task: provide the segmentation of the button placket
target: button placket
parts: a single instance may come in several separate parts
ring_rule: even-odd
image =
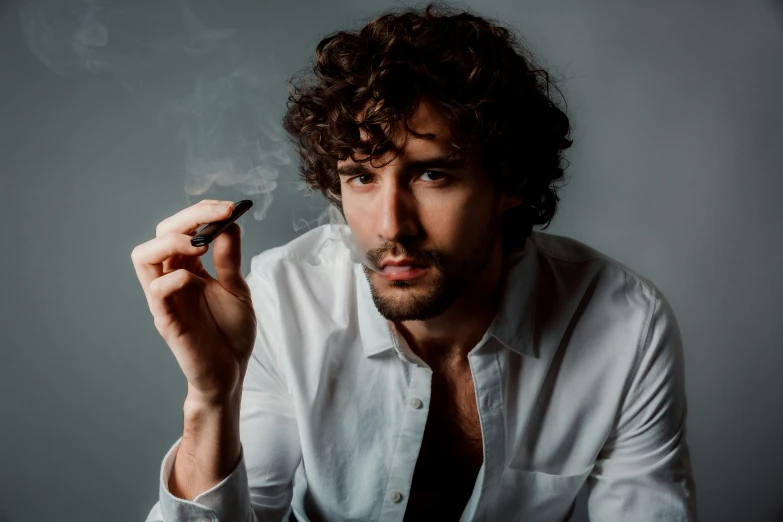
[[[432,370],[426,367],[411,365],[405,368],[410,372],[407,391],[398,404],[401,409],[401,422],[398,428],[398,439],[396,443],[389,472],[389,477],[384,494],[378,499],[384,504],[376,522],[397,522],[403,518],[406,499],[412,479],[427,420],[427,402],[430,398],[431,388]]]
[[[497,487],[505,459],[505,421],[503,411],[503,398],[501,384],[500,361],[496,353],[490,352],[479,354],[474,354],[469,360],[475,384],[479,410],[479,417],[485,449],[483,472],[478,475],[476,486],[477,496],[471,498],[464,511],[468,517],[474,517],[481,504],[485,501],[488,493]]]

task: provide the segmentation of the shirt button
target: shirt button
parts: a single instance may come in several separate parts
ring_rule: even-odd
[[[402,498],[402,493],[398,491],[391,491],[388,496],[389,500],[395,503],[401,502]]]
[[[413,408],[417,409],[421,408],[423,404],[421,400],[416,397],[414,397],[410,399],[409,403]]]

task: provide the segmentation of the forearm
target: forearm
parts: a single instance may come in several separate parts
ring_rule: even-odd
[[[241,447],[239,433],[239,416],[241,393],[220,404],[209,403],[188,398],[183,406],[184,422],[183,436],[178,448],[168,486],[170,493],[178,498],[190,500],[219,483],[229,475],[239,462]]]

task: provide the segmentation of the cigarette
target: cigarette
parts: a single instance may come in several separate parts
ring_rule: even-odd
[[[219,235],[224,232],[227,228],[253,206],[252,200],[241,200],[234,203],[235,207],[232,213],[227,219],[209,223],[204,226],[201,230],[196,231],[194,236],[191,239],[191,244],[196,247],[208,245]]]

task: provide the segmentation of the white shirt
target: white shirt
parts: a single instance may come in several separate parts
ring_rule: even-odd
[[[534,231],[522,250],[509,256],[501,304],[486,334],[468,354],[482,434],[484,457],[474,488],[460,521],[563,521],[569,517],[581,486],[587,482],[591,522],[696,521],[696,493],[686,436],[683,349],[677,320],[669,303],[653,284],[617,261],[571,238]],[[332,225],[323,225],[280,247],[255,255],[247,278],[260,327],[243,385],[240,425],[242,452],[237,468],[221,482],[191,501],[174,498],[166,489],[180,437],[163,459],[159,482],[159,497],[146,522],[224,521],[233,522],[287,520],[291,509],[299,521],[402,521],[429,410],[432,372],[374,306],[365,275]]]

